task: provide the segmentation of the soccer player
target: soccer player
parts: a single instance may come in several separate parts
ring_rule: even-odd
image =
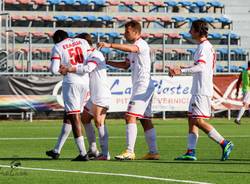
[[[84,106],[84,111],[82,115],[82,120],[89,143],[89,149],[88,153],[89,157],[97,157],[96,160],[110,160],[110,157],[108,149],[108,133],[107,128],[105,124],[105,119],[107,111],[109,107],[110,102],[111,94],[107,80],[106,66],[105,59],[102,53],[94,48],[89,49],[90,54],[87,60],[87,64],[83,65],[83,64],[77,66],[67,67],[61,67],[60,71],[62,74],[71,73],[76,73],[82,75],[89,73],[90,81],[90,98],[85,107]],[[99,140],[102,152],[98,156],[98,150],[96,146],[96,142],[94,130],[91,121],[92,117],[98,130]],[[91,35],[85,33],[80,34],[76,37],[87,40],[90,46],[92,46],[92,40]]]
[[[63,93],[64,107],[65,111],[64,120],[62,128],[61,133],[58,139],[58,143],[53,150],[47,151],[46,154],[56,160],[59,157],[62,146],[59,142],[65,142],[72,128],[75,141],[80,153],[73,161],[85,161],[89,160],[85,149],[84,140],[81,130],[80,112],[82,108],[84,97],[87,93],[89,89],[89,78],[88,74],[82,75],[70,73],[63,77],[62,89]],[[51,67],[51,72],[54,74],[59,74],[60,65],[73,66],[77,66],[84,62],[84,58],[88,58],[87,51],[90,47],[86,40],[75,38],[73,39],[68,37],[68,35],[65,31],[61,30],[57,30],[53,36],[53,40],[56,45],[52,48]]]
[[[240,121],[246,109],[249,109],[250,101],[250,61],[248,61],[248,67],[247,69],[242,71],[238,79],[236,86],[237,91],[236,92],[236,97],[238,97],[239,89],[242,82],[243,101],[243,105],[240,110],[237,117],[234,122],[239,125],[240,125]]]
[[[191,92],[192,95],[188,110],[189,116],[188,120],[189,126],[188,143],[187,152],[183,155],[175,159],[178,160],[197,160],[195,152],[196,146],[198,139],[198,129],[200,129],[206,133],[209,137],[220,145],[222,149],[222,154],[221,161],[227,160],[234,146],[232,142],[225,139],[222,135],[218,133],[214,127],[204,120],[210,118],[211,110],[211,99],[213,95],[213,72],[215,64],[216,59],[216,55],[212,45],[207,39],[208,33],[208,27],[207,23],[201,20],[193,21],[190,31],[190,33],[195,40],[199,43],[194,56],[194,64],[190,66],[182,68],[177,67],[173,68],[169,68],[170,72],[170,75],[177,75],[188,72],[193,74],[193,80]]]
[[[139,22],[135,21],[130,21],[125,24],[125,39],[131,44],[124,44],[108,43],[102,42],[98,43],[98,48],[110,48],[117,49],[122,51],[129,52],[127,59],[123,62],[113,62],[107,61],[107,64],[111,66],[126,69],[131,68],[132,82],[132,95],[130,99],[125,117],[126,123],[126,138],[127,148],[122,154],[115,156],[115,159],[120,160],[134,160],[135,156],[134,149],[137,135],[137,131],[136,118],[140,118],[140,121],[144,129],[146,140],[149,148],[149,152],[141,159],[159,159],[159,156],[156,143],[156,133],[151,120],[151,107],[153,94],[155,86],[150,73],[151,64],[150,55],[150,49],[148,45],[141,37],[141,26]]]

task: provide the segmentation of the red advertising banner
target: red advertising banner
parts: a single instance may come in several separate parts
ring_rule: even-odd
[[[242,97],[241,89],[240,89],[238,98],[236,98],[236,83],[238,79],[238,75],[218,75],[214,76],[214,93],[212,106],[214,110],[223,110],[230,109],[234,110],[239,109],[242,105]]]

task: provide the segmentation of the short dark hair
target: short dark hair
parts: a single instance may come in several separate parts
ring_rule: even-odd
[[[52,37],[55,44],[56,44],[69,37],[67,32],[66,32],[62,30],[57,30],[53,35]]]
[[[192,28],[197,32],[198,32],[200,36],[203,36],[207,37],[208,35],[208,28],[209,30],[207,22],[204,21],[200,19],[195,21],[192,23],[191,29]]]
[[[125,28],[131,27],[133,30],[139,32],[137,33],[141,33],[141,26],[139,22],[134,20],[133,20],[129,22],[128,21],[125,25]]]
[[[77,35],[76,34],[75,38],[78,38],[85,39],[91,47],[93,45],[93,41],[91,35],[87,33],[81,33]]]

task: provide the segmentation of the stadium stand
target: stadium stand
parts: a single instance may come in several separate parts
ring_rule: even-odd
[[[3,41],[8,38],[9,45],[15,45],[11,52],[7,46],[1,48],[2,51],[7,49],[10,53],[19,50],[24,51],[24,59],[27,63],[31,59],[35,67],[31,67],[32,71],[42,71],[46,72],[48,68],[50,50],[53,45],[51,37],[53,33],[56,29],[65,29],[69,34],[72,37],[82,32],[89,32],[93,37],[95,42],[104,41],[114,41],[118,43],[124,43],[123,32],[123,28],[126,21],[135,20],[141,22],[143,29],[142,37],[149,43],[152,49],[152,53],[155,54],[154,62],[158,69],[152,69],[152,71],[163,71],[161,65],[169,61],[177,63],[187,62],[192,62],[192,55],[196,46],[194,41],[188,31],[192,22],[200,18],[209,23],[211,32],[208,37],[216,49],[218,61],[220,61],[216,67],[216,72],[235,72],[241,70],[249,58],[249,51],[250,47],[248,43],[250,39],[247,26],[242,23],[241,18],[245,21],[250,21],[246,18],[239,17],[240,9],[235,7],[233,2],[208,0],[204,1],[200,0],[187,0],[183,1],[179,0],[175,1],[170,0],[150,1],[152,0],[141,1],[131,0],[127,1],[119,0],[3,0],[4,12],[9,13],[11,28],[14,36],[9,36],[12,34],[6,34],[5,29],[1,29],[2,43],[7,43]],[[109,58],[117,60],[125,59],[126,54],[108,49],[101,50]],[[16,70],[23,71],[23,68],[18,65]],[[244,0],[239,0],[241,6],[244,7]],[[232,65],[229,71],[227,61]],[[9,19],[1,15],[3,21]],[[242,8],[246,12],[246,8]]]

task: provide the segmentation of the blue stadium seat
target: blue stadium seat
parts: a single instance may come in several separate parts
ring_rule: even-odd
[[[231,49],[231,53],[232,52],[239,55],[245,55],[246,53],[246,51],[244,49],[240,48],[234,48],[236,49]]]
[[[76,0],[76,2],[77,2],[81,5],[89,5],[90,4],[90,0]]]
[[[111,49],[109,48],[102,48],[100,51],[104,54],[109,54],[111,51]]]
[[[181,1],[177,3],[181,5],[182,6],[186,6],[184,7],[190,6],[188,7],[192,6],[192,2],[190,1]]]
[[[240,36],[234,33],[230,33],[230,38],[233,39],[239,39],[240,37]],[[224,33],[223,36],[228,37],[229,35],[229,33]]]
[[[187,20],[191,23],[194,21],[198,20],[200,18],[196,17],[187,17],[186,20]]]
[[[230,66],[230,72],[239,72],[240,68],[237,66],[234,65]]]
[[[192,3],[194,4],[198,7],[205,7],[206,5],[207,4],[203,1],[197,1]]]
[[[100,6],[104,6],[106,3],[106,1],[104,0],[92,0],[91,2],[96,5]]]
[[[76,33],[72,32],[67,32],[69,37],[73,37],[76,36]]]
[[[170,18],[176,22],[185,22],[186,20],[186,18],[178,16],[172,16],[174,17]]]
[[[212,23],[216,21],[215,20],[213,17],[203,17],[200,19],[208,23]]]
[[[90,34],[94,37],[99,37],[97,36],[101,37],[105,37],[105,33],[99,32],[93,32]]]
[[[90,15],[82,17],[84,18],[88,21],[96,21],[97,19],[98,18],[92,15]]]
[[[191,34],[187,32],[180,32],[182,33],[178,33],[185,39],[189,39],[192,38]]]
[[[68,16],[60,15],[56,15],[58,16],[54,16],[54,20],[55,19],[58,21],[63,21],[67,20]]]
[[[209,35],[209,38],[216,39],[221,39],[223,36],[219,33],[209,33],[208,37]]]
[[[217,48],[219,49],[215,50],[221,54],[228,54],[228,49],[224,48]]]
[[[245,69],[249,68],[248,67],[248,64],[242,64],[244,65],[240,66],[240,68]]]
[[[47,2],[51,5],[59,5],[61,1],[62,0],[47,0]]]
[[[66,5],[74,5],[76,1],[74,0],[61,0],[61,2],[62,2]]]
[[[207,2],[208,5],[215,7],[220,7],[220,8],[224,7],[224,4],[218,1],[210,1],[212,2]]]
[[[119,38],[120,37],[120,33],[114,32],[110,32],[105,34],[108,35],[110,37],[115,38]]]
[[[224,72],[224,67],[220,65],[217,65],[216,68],[216,72]]]
[[[193,55],[195,53],[196,49],[195,48],[194,48],[187,49],[187,52],[189,52]]]
[[[169,6],[174,7],[178,5],[178,3],[174,1],[165,1],[164,3],[168,5]]]
[[[113,17],[104,15],[105,16],[99,16],[98,19],[100,19],[102,21],[112,21]]]
[[[82,20],[82,16],[78,16],[76,15],[74,16],[69,16],[69,19],[72,19],[72,21],[81,21]]]
[[[221,18],[215,18],[215,20],[219,20],[217,21],[223,23],[228,24],[232,23],[232,20],[229,19],[224,17],[219,17]]]

